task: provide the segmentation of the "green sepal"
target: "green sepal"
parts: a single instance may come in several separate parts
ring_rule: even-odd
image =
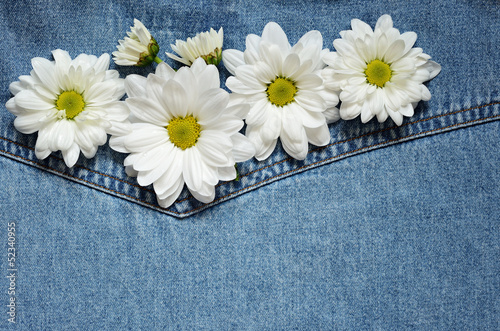
[[[152,36],[150,42],[148,45],[148,51],[140,54],[140,58],[136,65],[136,66],[141,67],[143,67],[151,64],[155,59],[159,51],[159,46],[156,41]]]
[[[237,167],[237,164],[234,165],[236,172],[236,178],[233,180],[238,181],[240,180],[240,174]]]
[[[222,50],[218,48],[215,49],[215,50],[207,55],[203,55],[201,56],[205,61],[208,64],[217,65],[221,62],[222,58]]]

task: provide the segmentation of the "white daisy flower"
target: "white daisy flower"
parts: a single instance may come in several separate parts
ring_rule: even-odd
[[[186,65],[190,66],[196,59],[200,57],[204,59],[207,64],[211,64],[218,65],[221,60],[221,55],[223,43],[223,30],[221,27],[217,33],[212,27],[209,32],[203,32],[198,34],[193,38],[188,38],[187,41],[177,40],[175,45],[171,44],[171,47],[173,51],[180,55],[180,57],[171,53],[166,53],[167,56]]]
[[[110,58],[108,54],[103,54],[98,58],[92,55],[81,54],[72,60],[68,52],[59,49],[52,52],[55,61],[37,57],[32,59],[33,70],[29,76],[20,76],[19,80],[10,84],[10,91],[15,96],[6,103],[7,109],[17,117],[14,122],[16,129],[25,134],[38,133],[35,149],[36,157],[43,160],[53,151],[61,151],[65,162],[68,167],[72,167],[76,162],[81,151],[86,158],[91,158],[95,155],[98,146],[105,144],[107,139],[107,133],[114,134],[125,132],[130,124],[128,120],[129,111],[119,101],[124,94],[123,81],[116,70],[108,70]]]
[[[433,78],[441,71],[441,65],[429,60],[430,56],[422,52],[422,48],[412,48],[418,36],[413,32],[406,32],[402,34],[393,27],[393,21],[389,15],[383,15],[378,19],[374,31],[367,24],[357,19],[351,21],[352,30],[340,32],[342,39],[336,39],[333,43],[336,51],[325,55],[324,60],[329,66],[323,73],[327,87],[339,91],[341,100],[340,115],[342,119],[349,120],[361,115],[361,122],[366,123],[376,115],[379,122],[384,122],[389,115],[397,125],[402,125],[403,116],[411,117],[414,113],[414,109],[420,100],[428,101],[432,96],[423,82]]]
[[[242,118],[249,109],[244,105],[228,106],[229,94],[220,88],[219,73],[215,66],[206,64],[202,59],[198,59],[189,67],[180,68],[177,72],[164,63],[159,64],[154,75],[150,74],[147,78],[137,75],[127,75],[125,86],[128,97],[125,102],[131,110],[132,131],[128,134],[112,136],[110,140],[110,146],[117,151],[130,154],[124,161],[127,173],[131,176],[137,176],[138,183],[142,186],[153,185],[160,206],[167,208],[176,200],[185,184],[194,197],[205,204],[214,200],[215,186],[220,180],[232,180],[236,178],[235,162],[246,161],[254,156],[253,144],[243,135],[238,132],[244,125]]]
[[[138,20],[134,18],[134,25],[123,40],[119,40],[119,45],[116,46],[118,50],[112,53],[114,62],[119,65],[124,66],[145,66],[150,64],[154,61],[158,63],[162,61],[156,57],[159,50],[159,46],[146,27]]]
[[[256,159],[261,160],[267,159],[274,149],[279,137],[286,152],[293,157],[300,160],[305,159],[308,151],[308,143],[322,147],[330,142],[330,134],[326,123],[339,120],[338,109],[334,106],[339,102],[336,92],[324,89],[321,71],[325,65],[322,61],[322,56],[330,50],[322,49],[323,41],[319,31],[309,31],[292,47],[289,43],[286,35],[277,23],[271,22],[265,26],[261,37],[253,34],[248,35],[246,41],[246,50],[243,52],[231,49],[223,51],[223,60],[226,67],[234,76],[227,79],[226,85],[232,92],[232,102],[249,104],[251,108],[246,119],[246,134],[256,147]]]

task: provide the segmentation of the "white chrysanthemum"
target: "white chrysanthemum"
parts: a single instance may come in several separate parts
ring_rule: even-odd
[[[431,95],[428,89],[422,83],[435,77],[441,71],[441,65],[429,60],[430,56],[422,52],[422,48],[412,48],[418,36],[413,32],[406,32],[402,34],[393,27],[393,21],[389,15],[383,15],[378,20],[374,30],[367,24],[357,19],[351,21],[352,30],[340,32],[342,39],[337,39],[333,42],[336,52],[328,53],[323,60],[330,66],[324,70],[323,74],[327,87],[339,91],[341,104],[340,115],[343,119],[349,120],[361,115],[361,122],[366,123],[376,115],[379,122],[384,122],[389,115],[397,125],[402,125],[403,116],[411,117],[414,113],[414,109],[420,100],[428,101]]]
[[[36,156],[40,159],[44,159],[53,151],[61,151],[65,162],[68,167],[72,167],[77,161],[80,151],[88,158],[92,158],[95,154],[98,146],[105,144],[107,139],[107,133],[116,134],[125,132],[130,124],[128,120],[129,110],[119,101],[125,93],[123,81],[116,70],[108,70],[110,58],[108,54],[104,54],[98,58],[92,55],[81,54],[73,60],[67,52],[59,49],[52,52],[55,61],[37,57],[32,59],[33,70],[29,76],[20,76],[19,81],[13,82],[10,86],[10,90],[14,96],[6,104],[7,109],[17,117],[14,122],[16,129],[25,134],[38,133],[35,149]]]
[[[221,60],[221,55],[223,43],[223,30],[221,27],[217,33],[212,27],[209,32],[203,32],[198,34],[193,38],[188,38],[187,41],[177,40],[175,45],[171,44],[171,47],[173,51],[180,55],[180,57],[171,53],[166,53],[167,56],[173,59],[189,66],[199,57],[203,58],[207,64],[211,64],[218,65]]]
[[[215,193],[215,185],[221,180],[231,180],[236,178],[235,162],[246,161],[255,155],[253,145],[246,137],[238,132],[243,126],[243,117],[249,109],[244,105],[228,106],[229,94],[220,87],[219,72],[214,65],[206,65],[203,59],[198,59],[189,67],[183,67],[176,72],[164,63],[159,64],[154,75],[150,74],[147,78],[137,75],[129,75],[126,79],[125,85],[128,96],[126,103],[131,110],[132,131],[125,135],[111,136],[110,146],[117,151],[130,154],[124,161],[127,173],[131,176],[137,176],[138,183],[143,186],[153,184],[160,206],[168,207],[176,200],[185,184],[195,198],[205,203],[213,201]]]
[[[156,57],[159,50],[159,46],[146,27],[138,20],[134,18],[134,26],[127,33],[128,37],[126,37],[122,40],[119,40],[119,45],[117,45],[118,51],[113,52],[113,61],[117,64],[123,66],[145,66],[150,64],[154,61],[158,61]]]
[[[322,61],[322,56],[330,50],[322,49],[323,41],[319,31],[309,31],[291,48],[286,35],[278,24],[271,22],[265,26],[261,37],[253,34],[248,35],[246,41],[246,50],[243,52],[231,49],[223,52],[224,65],[234,76],[227,79],[226,86],[233,91],[232,102],[249,104],[251,108],[246,119],[246,134],[256,147],[256,159],[265,160],[273,152],[279,137],[286,152],[293,157],[300,160],[305,159],[308,151],[308,143],[319,146],[324,146],[331,140],[327,124],[339,120],[338,109],[334,107],[338,102],[338,95],[333,91],[325,91],[321,74],[322,69],[325,65]]]

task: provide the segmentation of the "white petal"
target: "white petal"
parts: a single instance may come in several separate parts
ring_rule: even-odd
[[[204,194],[200,194],[200,192],[188,188],[192,195],[199,201],[203,203],[208,203],[213,201],[215,197],[215,190],[214,186],[206,185],[204,191],[208,191],[206,195]]]
[[[411,32],[406,32],[402,34],[401,34],[400,38],[404,40],[405,44],[405,48],[404,53],[405,54],[412,48],[415,43],[417,38],[417,34],[415,32],[409,31]]]
[[[169,80],[165,85],[163,91],[165,96],[165,100],[168,107],[169,112],[175,117],[184,117],[187,115],[188,107],[189,102],[188,101],[186,92],[182,86],[177,82],[173,80]]]
[[[71,57],[68,52],[60,49],[52,50],[52,54],[57,65],[62,67],[65,68],[69,68],[70,65],[72,60]]]
[[[95,73],[103,72],[107,70],[109,67],[110,58],[109,54],[105,53],[99,57],[93,67],[94,67]]]
[[[295,100],[300,106],[309,111],[321,113],[327,108],[325,102],[319,93],[312,92],[307,90],[302,90],[295,96]]]
[[[158,76],[166,80],[171,79],[175,74],[175,70],[170,67],[169,65],[164,62],[161,62],[157,67],[155,73]],[[128,75],[127,78],[129,77]]]
[[[386,109],[389,115],[393,120],[396,124],[396,125],[400,126],[402,124],[403,118],[402,114],[396,111],[393,111],[387,108]]]
[[[282,119],[283,108],[272,105],[266,106],[269,108],[268,113],[267,119],[260,128],[260,135],[263,141],[269,141],[274,140],[278,138],[280,134],[282,125]]]
[[[55,66],[54,62],[52,62],[46,59],[38,57],[36,57],[31,60],[33,69],[37,76],[40,80],[49,90],[55,94],[59,94],[59,86],[58,81],[55,75]]]
[[[7,110],[13,114],[17,116],[18,116],[23,113],[25,113],[25,111],[17,106],[14,96],[7,101],[5,105]]]
[[[246,95],[253,94],[260,92],[266,89],[257,89],[250,87],[246,85],[238,79],[234,77],[229,77],[226,82],[226,87],[228,87],[232,92]]]
[[[129,97],[138,97],[145,96],[146,94],[146,89],[145,91],[146,83],[146,78],[142,76],[134,74],[133,74],[126,76],[125,82],[125,86],[126,92]]]
[[[376,115],[377,117],[378,122],[380,123],[385,122],[388,117],[388,113],[384,108],[381,112]]]
[[[341,118],[345,120],[349,120],[353,119],[358,116],[361,112],[361,107],[356,103],[352,103],[342,102],[341,105],[340,110],[340,114]]]
[[[250,125],[246,130],[246,135],[254,145],[256,151],[255,158],[260,161],[267,159],[274,150],[278,139],[268,140],[262,140],[260,133],[258,128],[252,128]]]
[[[424,66],[429,72],[429,76],[428,80],[432,79],[439,74],[441,70],[441,66],[437,63],[433,61],[429,60]]]
[[[224,50],[222,53],[222,58],[224,65],[229,72],[235,76],[235,72],[236,68],[240,66],[245,64],[245,62],[243,56],[243,52],[233,49],[227,49],[229,50]]]
[[[111,100],[115,99],[114,95],[117,88],[120,88],[114,80],[109,80],[95,84],[93,84],[90,88],[85,91],[83,96],[89,105],[93,105],[100,106],[107,104]]]
[[[112,136],[109,140],[109,146],[114,150],[121,153],[129,153],[129,150],[125,148],[125,136]]]
[[[400,108],[399,111],[403,116],[410,117],[414,115],[414,109],[411,103],[409,104],[407,104],[407,105]]]
[[[163,167],[163,165],[170,163],[169,156],[172,152],[175,147],[173,144],[163,144],[157,146],[138,154],[135,160],[132,165],[135,170],[140,172],[145,173],[149,171],[158,167],[162,167],[164,172],[169,166]],[[149,181],[149,183],[145,184],[139,183],[143,186],[147,186],[153,182],[158,178],[156,178]],[[141,176],[144,177],[144,175]]]
[[[39,149],[35,147],[35,154],[38,159],[42,160],[49,156],[50,155],[52,151],[49,149]]]
[[[80,150],[77,144],[73,144],[69,149],[62,151],[62,154],[65,162],[68,167],[73,167],[76,162],[77,162],[80,152]]]
[[[212,65],[208,65],[201,72],[196,74],[196,78],[198,83],[198,90],[200,94],[201,94],[210,89],[220,88],[220,83],[219,72],[216,66]],[[201,63],[206,63],[202,59]],[[195,61],[195,65],[196,63],[198,61]]]
[[[206,126],[205,130],[212,130],[221,131],[229,135],[231,135],[239,131],[244,125],[244,123],[241,118],[230,114],[225,114],[222,116],[217,116],[214,121],[212,121],[208,124]],[[201,120],[197,122],[201,125]]]
[[[300,59],[299,55],[298,55],[294,53],[290,53],[285,59],[283,65],[283,75],[286,77],[290,77],[294,75],[296,71],[300,68],[301,59]]]
[[[227,105],[229,100],[229,94],[225,90],[218,88],[206,91],[203,95],[200,96],[199,101],[192,110],[195,115],[198,115],[199,119],[198,123],[202,125],[211,121],[216,118],[218,118]]]
[[[14,98],[17,105],[28,110],[47,110],[54,109],[55,105],[48,102],[43,98],[42,98],[35,92],[31,90],[23,90],[18,93]]]
[[[30,134],[35,132],[39,130],[45,124],[41,120],[45,118],[47,114],[47,111],[43,112],[25,113],[20,114],[15,118],[14,123],[15,128],[19,131],[25,134]]]
[[[286,111],[290,111],[295,118],[300,119],[301,123],[306,127],[315,128],[326,124],[326,120],[322,112],[311,112],[306,110],[297,104],[296,103],[292,103],[288,105]]]
[[[224,151],[218,148],[218,146],[212,142],[211,142],[206,139],[199,139],[197,146],[205,162],[209,165],[216,167],[228,166],[230,160]]]
[[[330,124],[335,122],[339,120],[340,118],[340,112],[338,108],[337,107],[333,107],[331,108],[327,108],[323,113],[324,117],[325,116],[327,124]]]
[[[197,191],[201,189],[203,185],[203,176],[202,169],[199,165],[202,161],[198,149],[194,148],[188,148],[182,153],[183,159],[183,177],[187,187],[191,190]]]
[[[264,124],[264,122],[268,121],[268,113],[273,110],[268,109],[271,107],[269,104],[268,100],[264,99],[261,99],[256,103],[252,106],[246,118],[246,122],[248,125],[257,126]]]
[[[230,114],[235,116],[241,119],[244,119],[247,115],[249,111],[250,107],[248,104],[239,103],[233,104],[232,103],[232,97],[236,96],[234,94],[230,94],[229,99],[230,97],[230,106],[227,107],[225,111],[226,114]]]
[[[228,167],[220,167],[216,170],[218,170],[218,176],[219,180],[226,181],[230,181],[235,179],[237,175],[235,166],[230,166]]]
[[[281,52],[285,53],[289,51],[291,47],[289,43],[286,35],[282,29],[277,23],[273,22],[269,22],[264,28],[262,35],[262,40],[269,42],[278,46]]]
[[[254,66],[250,65],[245,65],[238,67],[236,70],[236,75],[237,79],[247,86],[248,86],[253,89],[258,90],[265,90],[265,87],[256,76],[254,70]]]
[[[169,121],[170,121],[171,117],[165,109],[162,109],[160,105],[154,103],[148,99],[135,97],[131,97],[126,99],[125,101],[130,110],[136,117],[142,121],[160,126],[167,126]]]
[[[74,144],[75,138],[76,124],[72,121],[65,120],[61,120],[54,123],[57,127],[57,133],[54,137],[53,146],[52,150],[59,150],[63,151],[69,149]]]
[[[166,208],[173,204],[180,194],[184,186],[184,182],[183,182],[182,178],[179,178],[174,184],[175,191],[170,195],[164,198],[162,198],[158,197],[158,202],[161,207]]]
[[[285,112],[282,118],[282,126],[280,138],[283,146],[286,152],[291,156],[299,160],[303,160],[307,156],[308,148],[308,142],[305,130],[303,126],[298,122],[296,118]]]
[[[330,136],[330,132],[327,125],[326,124],[316,128],[309,128],[305,127],[306,134],[309,142],[310,143],[316,146],[323,146],[327,145],[330,141],[331,137]]]
[[[422,98],[423,101],[427,101],[431,99],[431,94],[427,87],[424,85],[420,85],[421,88]]]
[[[107,119],[111,121],[121,122],[127,120],[130,112],[130,110],[126,104],[125,102],[119,101],[114,101],[116,102],[109,103],[106,107]]]
[[[402,40],[396,40],[389,46],[386,52],[383,56],[383,60],[386,62],[390,63],[394,62],[399,59],[404,55],[405,47],[405,42]]]
[[[197,101],[197,97],[199,96],[198,86],[198,82],[192,71],[190,67],[181,67],[177,72],[174,78],[183,88],[187,95],[189,95],[189,98],[186,98],[188,110],[193,104],[193,102]],[[204,62],[201,58],[200,60]]]
[[[368,102],[364,102],[361,108],[361,121],[362,123],[366,123],[372,119],[375,115],[371,110],[369,107],[369,103]]]
[[[79,146],[83,155],[87,158],[90,159],[94,157],[97,151],[97,146],[92,146],[92,147],[88,149],[84,149],[80,146]]]
[[[155,146],[169,142],[168,133],[165,128],[147,124],[140,125],[142,126],[133,125],[133,132],[126,136],[125,141],[125,147],[131,152],[140,152],[151,149]]]
[[[204,130],[200,133],[199,142],[205,140],[209,141],[212,146],[217,146],[217,148],[225,153],[230,152],[232,145],[229,135],[223,132],[223,131],[216,130],[212,130],[206,129],[208,130]]]
[[[237,133],[233,135],[232,134],[231,139],[233,143],[233,157],[236,162],[243,162],[248,160],[254,156],[255,150],[254,146],[250,140],[246,137],[239,133]]]
[[[393,27],[393,23],[392,19],[390,15],[384,14],[386,15],[382,15],[377,21],[375,28],[375,30],[380,29],[383,31],[386,31]]]
[[[323,46],[323,40],[322,36],[320,32],[316,30],[312,30],[303,35],[299,40],[298,43],[301,43],[304,47],[305,48],[309,48],[309,47],[321,49]]]
[[[352,18],[351,23],[352,30],[362,38],[367,35],[372,35],[373,31],[370,26],[366,23],[358,19],[353,19]]]
[[[133,165],[134,169],[138,171],[137,182],[142,186],[146,186],[156,182],[159,178],[165,174],[171,165],[173,160],[170,155],[171,149],[176,148],[171,145],[165,145],[161,146],[158,146],[155,148],[142,154],[141,158],[139,158]]]
[[[302,75],[296,84],[299,89],[305,89],[309,90],[314,89],[322,85],[323,81],[321,77],[315,74],[305,74],[307,75]]]

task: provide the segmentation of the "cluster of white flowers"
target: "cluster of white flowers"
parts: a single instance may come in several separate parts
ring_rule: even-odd
[[[33,69],[29,76],[22,76],[9,86],[13,96],[5,105],[16,117],[14,124],[18,131],[27,134],[39,132],[35,147],[36,156],[42,160],[55,151],[60,151],[68,168],[76,164],[81,150],[85,157],[92,158],[100,145],[105,144],[109,133],[111,149],[128,154],[124,162],[127,174],[136,177],[141,186],[153,185],[160,206],[167,207],[174,203],[185,185],[195,198],[204,203],[212,202],[215,197],[215,186],[219,181],[232,180],[237,177],[236,163],[255,158],[260,161],[268,158],[274,150],[279,139],[285,151],[295,159],[302,160],[307,156],[309,145],[324,146],[330,142],[329,124],[341,119],[350,120],[360,115],[363,124],[375,117],[382,123],[389,117],[398,125],[402,124],[404,116],[412,116],[419,101],[430,99],[430,92],[423,83],[435,77],[442,68],[419,48],[413,47],[417,37],[414,32],[399,33],[389,15],[382,15],[374,28],[357,19],[351,21],[352,30],[342,31],[333,44],[335,53],[323,48],[323,39],[320,31],[308,31],[292,47],[283,29],[272,21],[265,26],[261,36],[248,34],[244,51],[232,49],[222,51],[224,30],[204,32],[170,46],[179,56],[166,52],[168,57],[189,66],[174,70],[157,57],[159,46],[147,28],[138,19],[113,53],[117,65],[144,66],[155,62],[159,63],[154,74],[146,76],[130,75],[122,80],[116,70],[109,70],[109,55],[96,56],[81,54],[73,60],[67,52],[60,50],[53,51],[54,62],[39,57],[32,60]],[[232,75],[226,82],[231,94],[220,88],[218,65],[221,60]],[[239,133],[246,123],[245,134]],[[120,101],[126,92],[127,100]]]

